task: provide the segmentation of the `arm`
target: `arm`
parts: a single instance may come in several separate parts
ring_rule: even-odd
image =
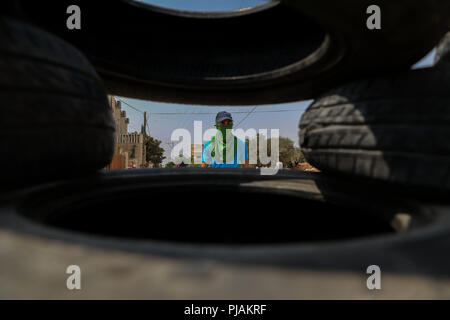
[[[243,167],[245,168],[249,168],[249,158],[247,146],[245,143],[246,142],[242,142],[243,146],[244,162]],[[242,168],[242,165],[241,166]]]
[[[207,142],[206,144],[205,142],[202,152],[202,162],[201,167],[209,167],[211,160],[209,154],[208,155],[209,142]]]

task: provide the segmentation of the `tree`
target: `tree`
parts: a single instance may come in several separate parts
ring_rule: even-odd
[[[300,149],[294,146],[294,142],[290,139],[286,137],[279,137],[279,159],[283,164],[285,166],[299,159],[301,155],[301,153]]]
[[[146,147],[146,161],[152,162],[155,167],[159,167],[162,162],[165,158],[165,156],[163,156],[164,150],[164,149],[160,147],[161,141],[153,138],[149,136],[147,136],[144,143]]]
[[[249,167],[253,167],[257,166],[261,168],[262,164],[260,160],[260,149],[259,147],[260,143],[268,145],[267,146],[267,153],[270,157],[270,145],[266,142],[268,142],[265,136],[258,133],[257,134],[257,135],[251,139],[246,138],[246,144],[248,149],[249,155],[249,161],[250,159],[250,146],[252,143],[256,143],[257,160],[257,164],[251,163]],[[270,163],[268,164],[264,164],[266,165],[270,165]],[[259,141],[262,140],[261,142]]]
[[[279,137],[279,161],[282,162],[285,167],[287,167],[291,164],[297,162],[305,162],[304,158],[300,148],[294,146],[294,142],[290,139],[286,137]],[[260,165],[259,148],[259,140],[263,140],[260,142],[267,145],[267,154],[270,158],[271,152],[271,139],[268,139],[263,135],[256,134],[258,135],[254,138],[250,140],[256,139],[257,145],[257,157],[258,165]],[[246,141],[248,147],[250,142],[251,141]],[[269,167],[271,164],[270,162],[269,164],[264,164]]]
[[[301,150],[300,148],[299,153],[300,153],[298,159],[296,160],[298,163],[307,162],[307,161],[302,151]]]
[[[180,152],[179,156],[172,158],[172,160],[176,165],[180,165],[183,164],[183,166],[191,163],[191,161],[190,157],[184,157],[182,153]]]
[[[175,163],[171,161],[167,163],[165,167],[168,168],[173,168],[175,165]]]

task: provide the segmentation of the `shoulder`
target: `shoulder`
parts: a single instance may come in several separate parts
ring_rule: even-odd
[[[212,141],[208,141],[204,144],[203,149],[204,149],[208,148],[211,142]]]
[[[243,140],[239,138],[237,138],[237,144],[240,146],[245,146],[246,145],[244,140]]]

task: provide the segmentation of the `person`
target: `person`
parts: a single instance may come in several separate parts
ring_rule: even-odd
[[[283,169],[283,163],[282,162],[278,160],[276,164],[276,168],[279,169]]]
[[[238,138],[232,134],[233,122],[231,114],[225,111],[221,111],[216,115],[215,126],[217,129],[216,135],[209,141],[204,144],[202,155],[202,167],[210,166],[215,168],[232,167],[236,168],[243,166],[247,168],[249,167],[248,156],[248,149],[244,141]]]

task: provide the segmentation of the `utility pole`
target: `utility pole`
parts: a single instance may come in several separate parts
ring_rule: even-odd
[[[144,118],[143,125],[141,127],[141,133],[145,136],[147,135],[146,131],[147,123],[147,118],[145,110],[143,113]]]
[[[147,164],[146,155],[146,147],[145,143],[147,139],[146,140],[147,136],[146,130],[147,122],[147,118],[145,110],[143,113],[144,117],[144,121],[142,126],[141,128],[141,132],[143,136],[143,144],[142,151],[141,149],[143,159],[143,163]]]

